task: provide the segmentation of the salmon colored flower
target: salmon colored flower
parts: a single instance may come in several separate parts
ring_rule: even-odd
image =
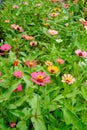
[[[37,46],[37,41],[31,41],[30,44],[30,46]]]
[[[11,28],[20,32],[23,32],[23,28],[18,25],[14,24],[11,24]]]
[[[51,17],[55,17],[58,16],[58,13],[51,13]]]
[[[28,60],[24,63],[29,67],[32,68],[36,66],[37,64],[38,63],[34,60],[32,61]]]
[[[56,60],[58,64],[64,64],[64,60],[60,58],[57,58]]]
[[[65,9],[69,8],[70,5],[69,4],[65,4],[64,7],[65,8],[67,8]]]
[[[3,44],[0,48],[1,51],[6,51],[6,52],[10,50],[11,49],[11,45],[7,44]]]
[[[22,34],[22,38],[27,39],[25,40],[30,41],[34,38],[32,36],[28,36],[27,34]]]
[[[58,1],[56,0],[51,0],[51,2],[55,3],[56,2]]]
[[[86,51],[82,51],[79,49],[78,49],[74,52],[80,57],[87,58],[87,52]]]
[[[52,74],[60,72],[59,71],[59,70],[57,66],[51,65],[53,66],[48,66],[48,71],[52,73]]]
[[[52,66],[52,62],[48,61],[47,61],[44,63],[48,66]]]
[[[78,3],[78,0],[75,0],[72,2],[77,3]]]
[[[58,31],[54,30],[50,30],[52,29],[48,30],[48,31],[52,36],[53,34],[53,36],[58,34]]]
[[[18,60],[17,60],[16,61],[15,60],[13,64],[15,68],[17,65],[18,67]]]
[[[64,82],[68,84],[73,84],[75,82],[75,78],[70,74],[64,74],[62,77],[62,82]]]
[[[38,71],[40,72],[33,72],[31,75],[32,79],[31,77],[31,81],[32,81],[37,84],[43,86],[44,86],[52,81],[50,81],[50,76],[46,76],[46,73],[44,72]]]
[[[18,86],[14,91],[15,92],[23,91],[22,90],[22,85],[20,83]]]
[[[15,77],[18,78],[22,78],[23,77],[23,73],[20,71],[15,71],[14,74]]]
[[[10,122],[9,124],[11,128],[14,128],[16,125],[16,123],[14,122]]]

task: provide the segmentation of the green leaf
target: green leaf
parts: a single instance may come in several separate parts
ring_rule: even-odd
[[[81,88],[81,92],[84,99],[87,100],[87,87],[83,86]]]

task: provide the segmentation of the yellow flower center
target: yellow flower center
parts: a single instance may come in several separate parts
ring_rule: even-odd
[[[69,83],[71,80],[71,78],[69,77],[66,78],[66,83]]]
[[[37,76],[37,81],[40,82],[42,82],[44,78],[44,76],[40,75]]]
[[[58,68],[55,66],[49,66],[48,69],[49,72],[53,73],[57,73],[58,72]]]

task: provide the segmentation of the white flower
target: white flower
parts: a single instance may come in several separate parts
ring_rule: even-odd
[[[56,39],[56,42],[60,43],[64,41],[61,39]]]

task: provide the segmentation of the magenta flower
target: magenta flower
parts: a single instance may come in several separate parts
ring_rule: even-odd
[[[20,71],[15,71],[14,74],[15,77],[18,78],[22,78],[23,77],[23,73]]]
[[[5,51],[9,51],[11,48],[12,47],[8,44],[3,44],[0,48],[0,50]]]
[[[16,123],[12,122],[9,123],[9,124],[11,128],[14,128],[16,125]]]
[[[38,71],[40,72],[33,72],[31,75],[32,78],[31,79],[33,82],[39,85],[44,86],[46,84],[50,83],[51,81],[50,80],[50,76],[46,76],[46,73],[44,72]]]
[[[20,83],[18,86],[14,91],[15,92],[23,91],[22,90],[22,85]]]
[[[79,49],[78,49],[74,52],[80,57],[87,58],[87,52],[86,51],[82,51]]]

